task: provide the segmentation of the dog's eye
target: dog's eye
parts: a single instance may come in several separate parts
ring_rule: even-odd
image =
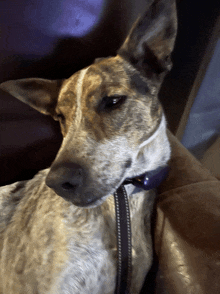
[[[127,97],[125,96],[107,96],[103,98],[100,106],[100,110],[104,110],[109,111],[117,108],[121,106],[125,101]]]

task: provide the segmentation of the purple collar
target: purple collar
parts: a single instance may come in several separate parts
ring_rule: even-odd
[[[157,168],[157,169],[146,173],[134,178],[128,178],[124,181],[123,185],[132,184],[138,188],[140,188],[146,190],[150,190],[156,188],[165,180],[168,175],[169,170],[169,166],[162,166],[164,167]]]

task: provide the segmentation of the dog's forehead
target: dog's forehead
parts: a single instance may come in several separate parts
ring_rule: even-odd
[[[88,75],[92,77],[98,75],[101,77],[103,82],[109,85],[114,84],[118,86],[121,84],[126,85],[128,82],[128,74],[126,68],[127,66],[128,68],[127,62],[119,56],[114,57],[104,58],[102,59],[97,61],[89,67],[88,71]]]
[[[110,58],[104,59],[91,65],[88,69],[85,75],[83,82],[82,88],[83,98],[89,100],[92,96],[96,100],[103,97],[107,96],[120,95],[126,95],[132,89],[129,85],[130,81],[128,73],[126,70],[125,62],[118,57],[114,57]]]
[[[79,92],[81,95],[81,99],[90,98],[88,97],[94,96],[98,99],[101,96],[105,95],[122,94],[122,92],[129,88],[129,81],[128,67],[129,67],[123,59],[117,56],[115,57],[105,58],[78,72],[73,75],[67,80],[64,83],[60,93],[59,102],[64,105],[66,104],[70,105],[70,100],[74,101],[74,96],[76,99]]]
[[[159,123],[161,115],[161,108],[155,93],[153,94],[153,88],[150,81],[142,77],[139,72],[135,69],[125,60],[119,56],[102,59],[72,75],[69,79],[64,82],[60,93],[56,111],[64,114],[66,119],[66,126],[72,125],[72,129],[84,128],[84,124],[87,128],[96,127],[96,133],[104,130],[108,136],[117,132],[118,126],[123,124],[124,127],[130,124],[125,113],[130,117],[134,116],[133,109],[139,107],[142,114],[134,119],[140,121],[134,123],[140,127],[145,124],[149,125],[152,120],[154,120],[153,126]],[[97,111],[104,97],[117,96],[125,96],[130,98],[129,106],[127,105],[111,115],[105,115]],[[143,123],[140,120],[141,115]]]
[[[148,79],[141,77],[139,72],[132,67],[128,62],[119,56],[111,57],[99,59],[87,68],[81,70],[74,74],[67,80],[63,84],[59,97],[59,107],[67,107],[73,108],[77,101],[77,98],[81,100],[80,105],[86,103],[94,106],[100,99],[106,96],[123,95],[127,95],[129,96],[139,94],[144,96],[154,91],[154,87]]]

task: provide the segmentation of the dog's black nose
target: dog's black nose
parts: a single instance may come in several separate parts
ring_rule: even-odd
[[[79,164],[75,163],[67,162],[68,163],[63,163],[53,164],[47,176],[46,180],[46,184],[55,191],[58,195],[66,197],[64,196],[67,194],[72,193],[79,187],[83,185],[84,171],[84,169]]]

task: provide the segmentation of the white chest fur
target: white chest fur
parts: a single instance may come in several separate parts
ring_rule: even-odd
[[[91,209],[85,210],[73,207],[70,207],[72,214],[68,213],[65,219],[65,224],[69,233],[68,248],[68,259],[59,277],[51,292],[51,293],[68,294],[72,293],[76,294],[80,293],[91,294],[107,294],[114,293],[115,287],[115,280],[117,272],[117,247],[114,203],[114,197],[109,197],[105,203],[95,209]],[[131,293],[139,293],[146,274],[151,264],[152,258],[152,252],[150,230],[150,218],[155,196],[153,192],[143,191],[130,196],[129,201],[131,218],[132,238],[132,274]]]

